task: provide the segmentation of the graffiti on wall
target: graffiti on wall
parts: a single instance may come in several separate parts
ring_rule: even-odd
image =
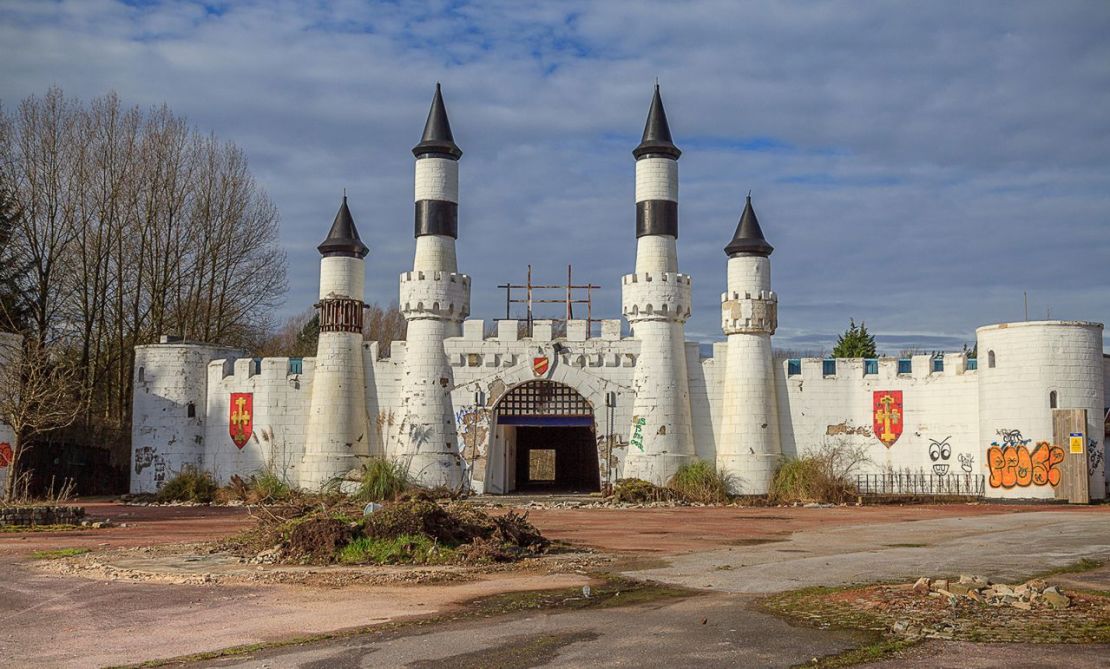
[[[1097,471],[1101,468],[1104,462],[1104,449],[1100,447],[1097,441],[1090,439],[1088,441],[1088,476],[1094,476]],[[2,460],[2,455],[0,455],[0,460]],[[0,443],[0,447],[4,446]]]
[[[944,476],[948,473],[950,466],[948,462],[951,456],[951,447],[948,442],[951,436],[949,436],[940,441],[930,439],[929,454],[934,474],[938,476]]]
[[[987,454],[991,488],[1006,488],[1050,485],[1054,487],[1059,484],[1062,475],[1058,465],[1065,459],[1064,449],[1044,441],[1038,442],[1031,452],[1027,447],[1032,440],[1024,438],[1020,430],[998,430],[999,440],[992,443]]]
[[[873,391],[873,430],[876,437],[889,449],[902,434],[904,418],[902,391]]]
[[[470,462],[485,456],[487,439],[489,433],[490,411],[484,408],[475,406],[460,408],[455,414],[456,428],[463,458]]]
[[[972,474],[974,467],[974,457],[968,453],[962,453],[958,455],[958,459],[962,471],[966,474]]]
[[[643,443],[643,427],[646,423],[646,418],[642,417],[639,417],[635,419],[633,435],[629,443],[638,448],[641,452],[644,450]]]

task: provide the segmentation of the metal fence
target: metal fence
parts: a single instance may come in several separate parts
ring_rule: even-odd
[[[859,495],[959,496],[982,497],[985,491],[985,479],[984,475],[960,474],[952,474],[941,476],[919,472],[887,472],[879,474],[862,474],[856,476],[856,487]]]

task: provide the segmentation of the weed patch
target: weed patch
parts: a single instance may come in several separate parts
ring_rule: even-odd
[[[57,559],[76,556],[90,552],[89,548],[61,548],[63,549],[43,550],[32,552],[32,558],[40,560],[53,559]]]
[[[675,473],[668,483],[669,488],[687,501],[708,504],[714,504],[727,503],[729,499],[730,477],[718,473],[712,463],[699,459],[684,465]]]
[[[201,471],[193,467],[187,467],[165,483],[156,496],[157,502],[186,502],[209,503],[215,498],[218,488],[217,484],[210,473]]]

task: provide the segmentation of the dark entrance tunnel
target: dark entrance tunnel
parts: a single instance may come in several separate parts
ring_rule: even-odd
[[[562,427],[536,427],[518,426],[517,433],[516,481],[519,490],[533,492],[597,492],[600,488],[597,449],[591,428],[582,426]]]
[[[535,380],[520,385],[508,392],[498,404],[497,413],[498,432],[503,440],[506,482],[504,489],[531,492],[595,492],[600,490],[598,451],[594,434],[593,408],[585,398],[570,386],[547,380]]]

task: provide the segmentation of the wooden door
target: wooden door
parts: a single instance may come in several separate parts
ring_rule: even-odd
[[[1090,502],[1088,473],[1087,434],[1086,409],[1053,409],[1053,445],[1062,449],[1064,454],[1063,461],[1058,465],[1061,475],[1059,483],[1055,486],[1055,495],[1057,499],[1066,499],[1073,504],[1086,504]]]

